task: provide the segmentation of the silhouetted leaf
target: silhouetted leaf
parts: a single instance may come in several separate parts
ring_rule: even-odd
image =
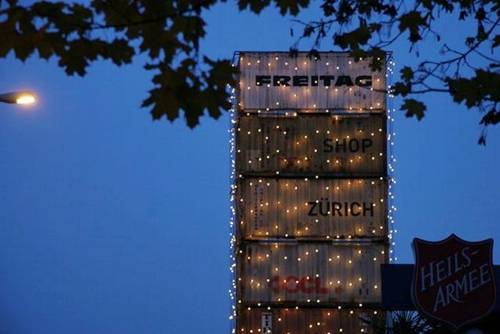
[[[414,73],[412,69],[410,67],[406,66],[402,68],[400,72],[401,74],[402,79],[406,82],[410,82],[413,78],[414,77]]]
[[[315,29],[312,25],[305,25],[302,35],[304,36],[302,37],[308,37],[312,35],[314,33]]]
[[[275,0],[271,2],[271,0],[238,0],[238,5],[240,10],[249,9],[255,13],[258,14],[264,9],[268,7],[272,4],[279,8],[281,16],[282,15],[290,14],[294,16],[298,14],[301,8],[307,8],[309,4],[310,0]]]
[[[484,146],[486,146],[486,136],[483,132],[483,134],[481,134],[478,140],[478,144]]]
[[[414,43],[421,39],[420,31],[420,27],[426,25],[425,19],[422,17],[420,11],[414,10],[409,12],[402,15],[399,20],[399,30],[403,32],[404,31],[408,30],[410,34],[409,40]]]
[[[406,110],[405,116],[408,117],[415,117],[418,119],[416,120],[421,120],[425,115],[426,107],[423,103],[414,99],[405,99],[403,105],[401,106],[401,110]]]
[[[492,47],[495,48],[499,46],[500,44],[500,35],[496,35],[493,40],[493,42]]]
[[[500,123],[500,110],[492,109],[487,113],[487,114],[483,116],[480,122],[480,124],[487,125],[495,125],[499,123]]]
[[[411,91],[411,87],[408,83],[402,82],[397,82],[392,85],[392,93],[395,95],[407,96],[410,92]]]
[[[334,35],[334,43],[344,49],[353,49],[353,50],[357,49],[361,46],[367,44],[367,43],[371,37],[372,33],[366,22],[362,21],[358,28],[346,33]]]
[[[481,70],[477,70],[472,78],[448,78],[446,81],[450,89],[450,93],[453,97],[454,101],[458,103],[464,102],[468,108],[479,106],[485,101],[490,101],[496,103],[500,103],[500,83],[500,73]]]

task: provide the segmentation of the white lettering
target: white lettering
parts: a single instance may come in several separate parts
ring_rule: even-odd
[[[452,282],[439,287],[435,298],[433,310],[434,312],[449,305],[451,302],[459,303],[463,303],[463,299],[465,296],[491,281],[492,278],[490,274],[488,263],[485,263],[480,266],[471,270]],[[439,263],[435,265],[439,268]]]

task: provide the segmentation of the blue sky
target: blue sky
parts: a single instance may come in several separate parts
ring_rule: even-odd
[[[195,130],[189,130],[181,119],[171,124],[165,121],[153,123],[147,111],[138,107],[150,86],[150,76],[139,64],[117,68],[103,61],[94,64],[85,78],[67,77],[54,61],[46,62],[33,58],[24,64],[9,57],[0,61],[0,92],[30,87],[40,94],[40,102],[34,109],[26,110],[7,105],[0,105],[0,296],[0,333],[100,334],[155,333],[223,333],[228,331],[229,298],[227,292],[230,280],[228,268],[229,172],[228,115],[216,121],[205,117]],[[498,213],[500,179],[498,175],[500,129],[490,129],[486,148],[477,145],[479,114],[452,103],[447,96],[428,96],[428,116],[421,122],[405,118],[400,112],[396,113],[396,156],[397,254],[401,263],[413,262],[410,244],[413,236],[438,241],[453,232],[466,239],[478,240],[490,237],[499,240]],[[234,50],[286,50],[293,42],[289,35],[290,18],[281,18],[275,9],[260,15],[240,14],[232,4],[223,4],[208,13],[208,35],[201,48],[212,57],[231,58]],[[392,48],[398,68],[415,60],[405,43]],[[459,43],[467,25],[454,26],[453,43]],[[302,15],[303,19],[314,18],[317,13],[313,9]],[[430,45],[421,49],[422,55],[436,52]],[[500,247],[495,247],[495,260],[500,261]],[[324,50],[331,49],[326,40]]]

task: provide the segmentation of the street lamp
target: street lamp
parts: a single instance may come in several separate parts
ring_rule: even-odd
[[[17,92],[12,92],[1,94],[0,95],[0,102],[11,104],[28,105],[34,104],[36,102],[36,98],[34,94],[30,92],[26,91],[19,91]]]

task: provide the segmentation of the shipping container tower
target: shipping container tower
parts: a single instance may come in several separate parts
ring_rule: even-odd
[[[233,169],[233,264],[234,334],[297,334],[371,333],[375,322],[384,322],[384,315],[381,311],[380,265],[389,261],[387,137],[386,82],[386,59],[354,59],[347,53],[320,53],[314,56],[303,53],[291,55],[287,52],[238,52],[236,56],[239,75],[232,127]]]

